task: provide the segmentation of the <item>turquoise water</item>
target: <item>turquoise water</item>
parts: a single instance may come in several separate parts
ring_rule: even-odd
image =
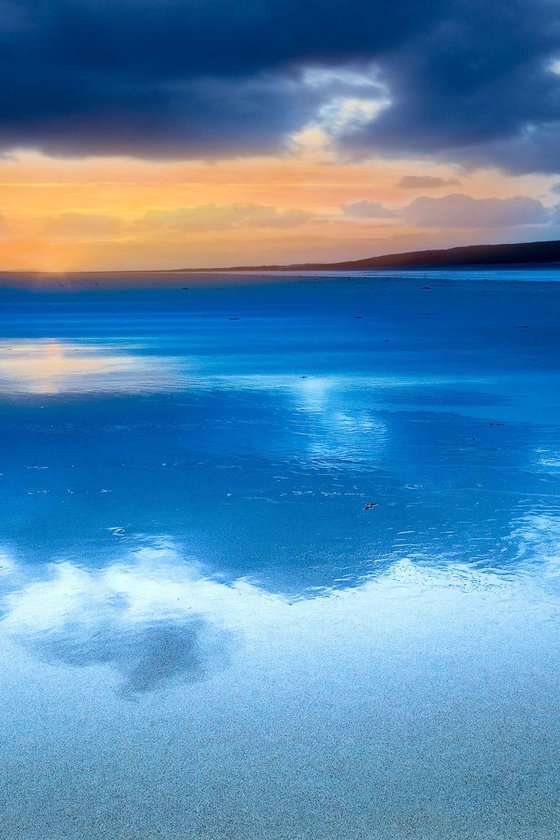
[[[560,583],[560,273],[432,273],[363,277],[243,279],[178,277],[175,288],[104,288],[66,277],[52,289],[18,287],[7,278],[0,292],[0,656],[2,840],[304,840],[442,840],[554,840],[560,813],[559,615]]]

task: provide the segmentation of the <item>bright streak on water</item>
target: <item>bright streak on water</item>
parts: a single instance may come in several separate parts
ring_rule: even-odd
[[[559,661],[560,551],[560,286],[551,270],[514,275],[531,283],[497,279],[494,272],[377,277],[203,287],[183,276],[184,289],[75,290],[69,277],[62,292],[1,288],[0,333],[0,655],[2,840],[238,840],[441,840],[552,840],[558,836],[560,773]]]

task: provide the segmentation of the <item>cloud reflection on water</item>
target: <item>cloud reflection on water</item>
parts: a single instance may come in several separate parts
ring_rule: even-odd
[[[202,680],[230,666],[233,655],[247,644],[254,651],[296,644],[312,652],[315,645],[357,645],[397,645],[404,628],[422,621],[421,634],[440,621],[452,628],[458,623],[457,600],[466,596],[463,606],[476,611],[473,604],[481,598],[479,620],[506,624],[513,619],[511,604],[534,602],[543,620],[553,619],[559,611],[555,593],[548,601],[542,594],[557,577],[560,534],[559,519],[533,513],[513,523],[509,540],[517,546],[518,565],[507,568],[476,569],[459,560],[397,556],[354,586],[310,590],[290,597],[243,578],[227,581],[207,572],[169,540],[152,539],[105,568],[86,568],[68,560],[42,568],[41,579],[29,579],[29,572],[6,554],[3,566],[5,593],[0,631],[45,663],[79,667],[106,666],[118,676],[120,693],[128,699],[178,684]]]
[[[179,561],[177,553],[169,548],[143,548],[124,560],[101,570],[89,570],[68,561],[50,566],[47,579],[28,582],[10,592],[5,599],[5,615],[1,626],[9,635],[42,660],[74,666],[107,665],[119,674],[123,694],[130,696],[156,690],[173,682],[203,679],[207,672],[223,665],[232,642],[231,633],[205,617],[204,603],[212,596],[212,582],[203,580],[193,567]],[[11,572],[18,568],[12,563]]]

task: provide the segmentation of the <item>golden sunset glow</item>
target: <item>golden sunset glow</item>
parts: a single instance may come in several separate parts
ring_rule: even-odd
[[[420,195],[438,199],[455,194],[479,199],[530,196],[551,207],[555,197],[549,190],[555,179],[542,175],[513,176],[494,169],[476,169],[415,160],[372,159],[356,163],[341,162],[312,148],[300,148],[286,156],[200,161],[145,161],[119,157],[75,159],[52,158],[33,152],[13,153],[0,160],[0,263],[3,269],[48,271],[176,268],[352,259],[390,252],[480,242],[525,240],[541,236],[541,226],[526,224],[511,229],[506,225],[489,228],[485,225],[424,222],[406,210]]]

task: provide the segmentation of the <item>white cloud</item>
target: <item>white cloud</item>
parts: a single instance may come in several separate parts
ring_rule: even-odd
[[[304,85],[317,88],[334,88],[338,87],[342,89],[367,88],[384,91],[384,86],[381,81],[378,69],[374,66],[359,69],[351,67],[306,67],[303,71],[302,80]]]
[[[317,124],[329,135],[348,134],[371,122],[390,106],[391,101],[388,97],[374,98],[342,97],[335,97],[320,108],[317,119]]]
[[[295,154],[335,160],[337,156],[337,141],[341,138],[350,135],[375,121],[392,103],[388,88],[382,79],[379,70],[374,65],[364,69],[348,68],[326,68],[308,67],[303,72],[302,85],[313,90],[321,90],[324,96],[324,101],[318,108],[314,117],[288,138],[287,145]]]

